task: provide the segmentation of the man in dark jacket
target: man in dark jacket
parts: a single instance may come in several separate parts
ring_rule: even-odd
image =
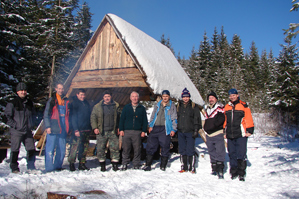
[[[106,90],[103,94],[103,100],[102,100],[94,106],[90,118],[91,122],[91,126],[93,130],[96,135],[97,143],[97,156],[101,167],[101,171],[106,171],[106,155],[105,151],[106,151],[107,142],[109,142],[110,157],[113,169],[115,171],[119,170],[118,168],[118,164],[120,157],[119,148],[118,127],[120,111],[119,109],[119,105],[116,101],[112,100],[112,96],[110,91]]]
[[[233,88],[228,91],[230,101],[225,107],[225,121],[223,126],[225,129],[225,138],[227,138],[228,150],[230,161],[230,168],[231,178],[234,179],[238,177],[240,181],[245,181],[246,170],[247,164],[247,143],[248,137],[252,135],[254,131],[254,125],[251,112],[247,104],[239,99],[239,95],[236,89]]]
[[[212,170],[212,175],[218,175],[218,179],[223,179],[223,173],[225,157],[226,152],[224,143],[223,124],[225,120],[224,110],[224,106],[221,104],[217,102],[218,98],[215,92],[212,91],[212,92],[208,94],[207,98],[209,102],[209,104],[207,107],[205,115],[205,120],[204,129],[206,133],[206,137],[207,141],[206,142],[208,149]]]
[[[47,134],[46,138],[45,159],[45,168],[47,172],[55,170],[62,170],[62,166],[65,155],[66,147],[66,138],[69,131],[69,116],[70,112],[69,105],[69,100],[63,95],[64,91],[64,86],[60,83],[58,83],[55,88],[56,93],[54,93],[52,97],[48,100],[44,113],[44,122]],[[54,153],[55,149],[56,151],[55,160],[54,158]]]
[[[79,167],[77,168],[80,170],[90,170],[85,166],[87,152],[89,144],[89,138],[91,130],[90,119],[91,110],[90,107],[89,103],[85,100],[85,90],[80,88],[77,92],[76,96],[73,97],[73,101],[71,104],[71,120],[73,132],[72,133],[70,152],[68,159],[68,160],[70,164],[70,171],[75,171],[75,163],[77,152],[78,152]]]
[[[190,172],[194,173],[196,172],[195,165],[195,138],[198,137],[198,131],[202,128],[201,121],[201,117],[199,107],[194,104],[190,99],[191,96],[189,91],[185,88],[182,92],[182,101],[180,101],[177,108],[178,126],[178,139],[180,158],[182,165],[180,172],[185,172],[189,170]],[[189,162],[189,167],[187,166]]]
[[[129,164],[130,158],[131,145],[133,145],[134,155],[133,162],[132,160],[134,169],[140,169],[141,147],[141,137],[144,137],[147,130],[147,116],[145,107],[139,103],[139,95],[137,92],[133,91],[130,96],[131,103],[126,105],[123,109],[120,120],[119,127],[120,134],[122,137],[122,150],[123,148],[122,157],[122,170],[127,170],[127,165]]]
[[[32,133],[34,108],[32,101],[27,98],[27,86],[23,83],[19,83],[16,88],[16,91],[18,96],[11,101],[13,102],[8,103],[5,110],[5,114],[7,118],[7,124],[10,126],[11,142],[10,167],[13,173],[19,173],[18,161],[19,149],[22,142],[27,152],[27,169],[35,169],[35,148],[34,141]]]

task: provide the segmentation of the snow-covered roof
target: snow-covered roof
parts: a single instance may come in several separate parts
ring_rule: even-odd
[[[145,33],[119,17],[113,14],[107,14],[113,22],[116,28],[121,35],[122,39],[127,45],[127,46],[134,55],[143,71],[146,73],[147,78],[146,80],[155,94],[160,94],[164,90],[169,90],[172,98],[173,97],[180,100],[182,91],[186,87],[190,92],[192,101],[200,105],[205,104],[200,94],[173,54],[170,49]]]

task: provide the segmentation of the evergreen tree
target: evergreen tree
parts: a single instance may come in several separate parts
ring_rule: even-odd
[[[200,84],[200,79],[198,73],[198,67],[199,69],[197,53],[194,46],[193,47],[190,55],[188,64],[186,68],[186,72],[189,77],[197,89],[199,88]]]
[[[241,91],[238,93],[242,95],[240,96],[245,96],[245,95],[248,91],[247,87],[245,86],[244,79],[244,74],[242,69],[244,60],[244,56],[243,49],[241,44],[241,40],[239,36],[235,34],[233,37],[232,42],[230,46],[230,56],[229,67],[227,67],[228,74],[227,79],[227,80],[229,84],[229,88],[235,88],[239,91]]]
[[[198,52],[198,69],[197,74],[199,78],[199,84],[197,88],[204,98],[205,98],[206,92],[206,88],[208,88],[208,84],[207,79],[209,72],[210,74],[211,66],[211,46],[208,38],[205,31],[203,38],[203,41],[201,41]]]
[[[230,49],[226,34],[224,32],[224,27],[222,26],[220,35],[219,36],[219,40],[220,58],[221,70],[220,68],[218,72],[219,74],[219,80],[217,94],[220,102],[221,101],[224,105],[227,100],[227,93],[230,88],[229,82],[227,81],[230,75],[230,69],[229,71],[230,61]]]
[[[253,93],[256,89],[261,88],[263,88],[263,83],[261,77],[262,79],[261,73],[262,71],[260,70],[259,63],[259,58],[258,51],[255,45],[255,44],[254,40],[251,44],[250,49],[250,53],[248,59],[248,66],[245,71],[246,72],[245,81],[247,84],[248,89],[249,87],[250,93]]]
[[[23,18],[21,14],[23,13],[22,4],[18,1],[9,0],[11,1],[1,1],[0,8],[0,77],[1,81],[0,86],[0,120],[3,121],[3,111],[6,104],[12,97],[16,95],[14,91],[15,91],[15,87],[18,82],[22,81],[21,76],[22,72],[21,72],[24,61],[24,50],[22,45],[22,41],[27,38],[19,28],[28,22]]]
[[[168,47],[175,56],[175,52],[170,41],[170,40],[169,36],[166,40],[165,37],[163,33],[160,39],[160,42],[164,45]]]
[[[291,40],[287,38],[285,40],[286,45],[281,45],[282,48],[277,59],[278,65],[277,82],[278,88],[272,92],[273,98],[272,97],[273,106],[277,109],[281,111],[289,113],[293,116],[298,115],[299,111],[298,109],[299,105],[299,80],[298,76],[299,72],[298,67],[298,56],[297,49],[295,44],[291,44]]]
[[[220,80],[219,79],[219,71],[223,70],[222,69],[221,56],[220,52],[219,39],[218,40],[219,36],[216,28],[215,26],[214,32],[211,43],[211,60],[209,74],[208,72],[206,83],[207,81],[207,89],[215,91],[217,94]]]
[[[91,19],[92,13],[90,13],[90,8],[89,8],[87,3],[85,1],[82,6],[77,13],[75,17],[74,33],[72,39],[72,45],[73,45],[72,49],[64,58],[62,62],[61,66],[58,70],[58,74],[62,74],[61,77],[64,82],[68,76],[75,65],[80,56],[85,48],[92,35],[91,26]]]
[[[287,38],[290,39],[291,39],[297,36],[299,32],[298,27],[299,29],[299,23],[290,23],[288,29],[284,29],[285,33],[283,34],[287,35]],[[290,12],[297,11],[298,11],[299,5],[299,4],[298,0],[292,0],[292,4],[293,3],[291,10],[290,8]]]

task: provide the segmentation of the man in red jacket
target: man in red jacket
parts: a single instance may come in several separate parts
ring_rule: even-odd
[[[223,179],[223,174],[224,164],[226,152],[224,143],[223,124],[225,120],[224,110],[224,106],[218,102],[218,98],[215,92],[212,91],[212,92],[208,94],[207,99],[208,97],[209,104],[206,109],[204,129],[206,133],[206,137],[207,141],[206,142],[208,149],[209,154],[212,168],[212,175],[218,175],[218,179]]]
[[[228,91],[230,101],[225,107],[225,121],[223,126],[225,129],[225,137],[227,138],[228,146],[228,150],[230,161],[230,168],[231,178],[234,179],[238,177],[240,181],[245,181],[245,177],[247,164],[247,141],[248,137],[252,135],[254,131],[254,125],[250,109],[246,103],[240,100],[239,95],[236,89],[233,88]]]
[[[70,114],[69,105],[69,101],[64,95],[64,88],[62,84],[58,83],[55,88],[56,93],[54,93],[52,97],[48,100],[44,113],[44,121],[47,135],[46,139],[45,160],[45,167],[47,172],[55,170],[62,170],[62,166],[65,155],[66,147],[66,138],[69,131],[69,112]],[[54,151],[56,151],[54,159]]]

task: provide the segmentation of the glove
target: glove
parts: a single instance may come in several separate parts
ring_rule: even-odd
[[[197,138],[198,136],[198,132],[199,131],[195,130],[192,136],[192,138]]]

